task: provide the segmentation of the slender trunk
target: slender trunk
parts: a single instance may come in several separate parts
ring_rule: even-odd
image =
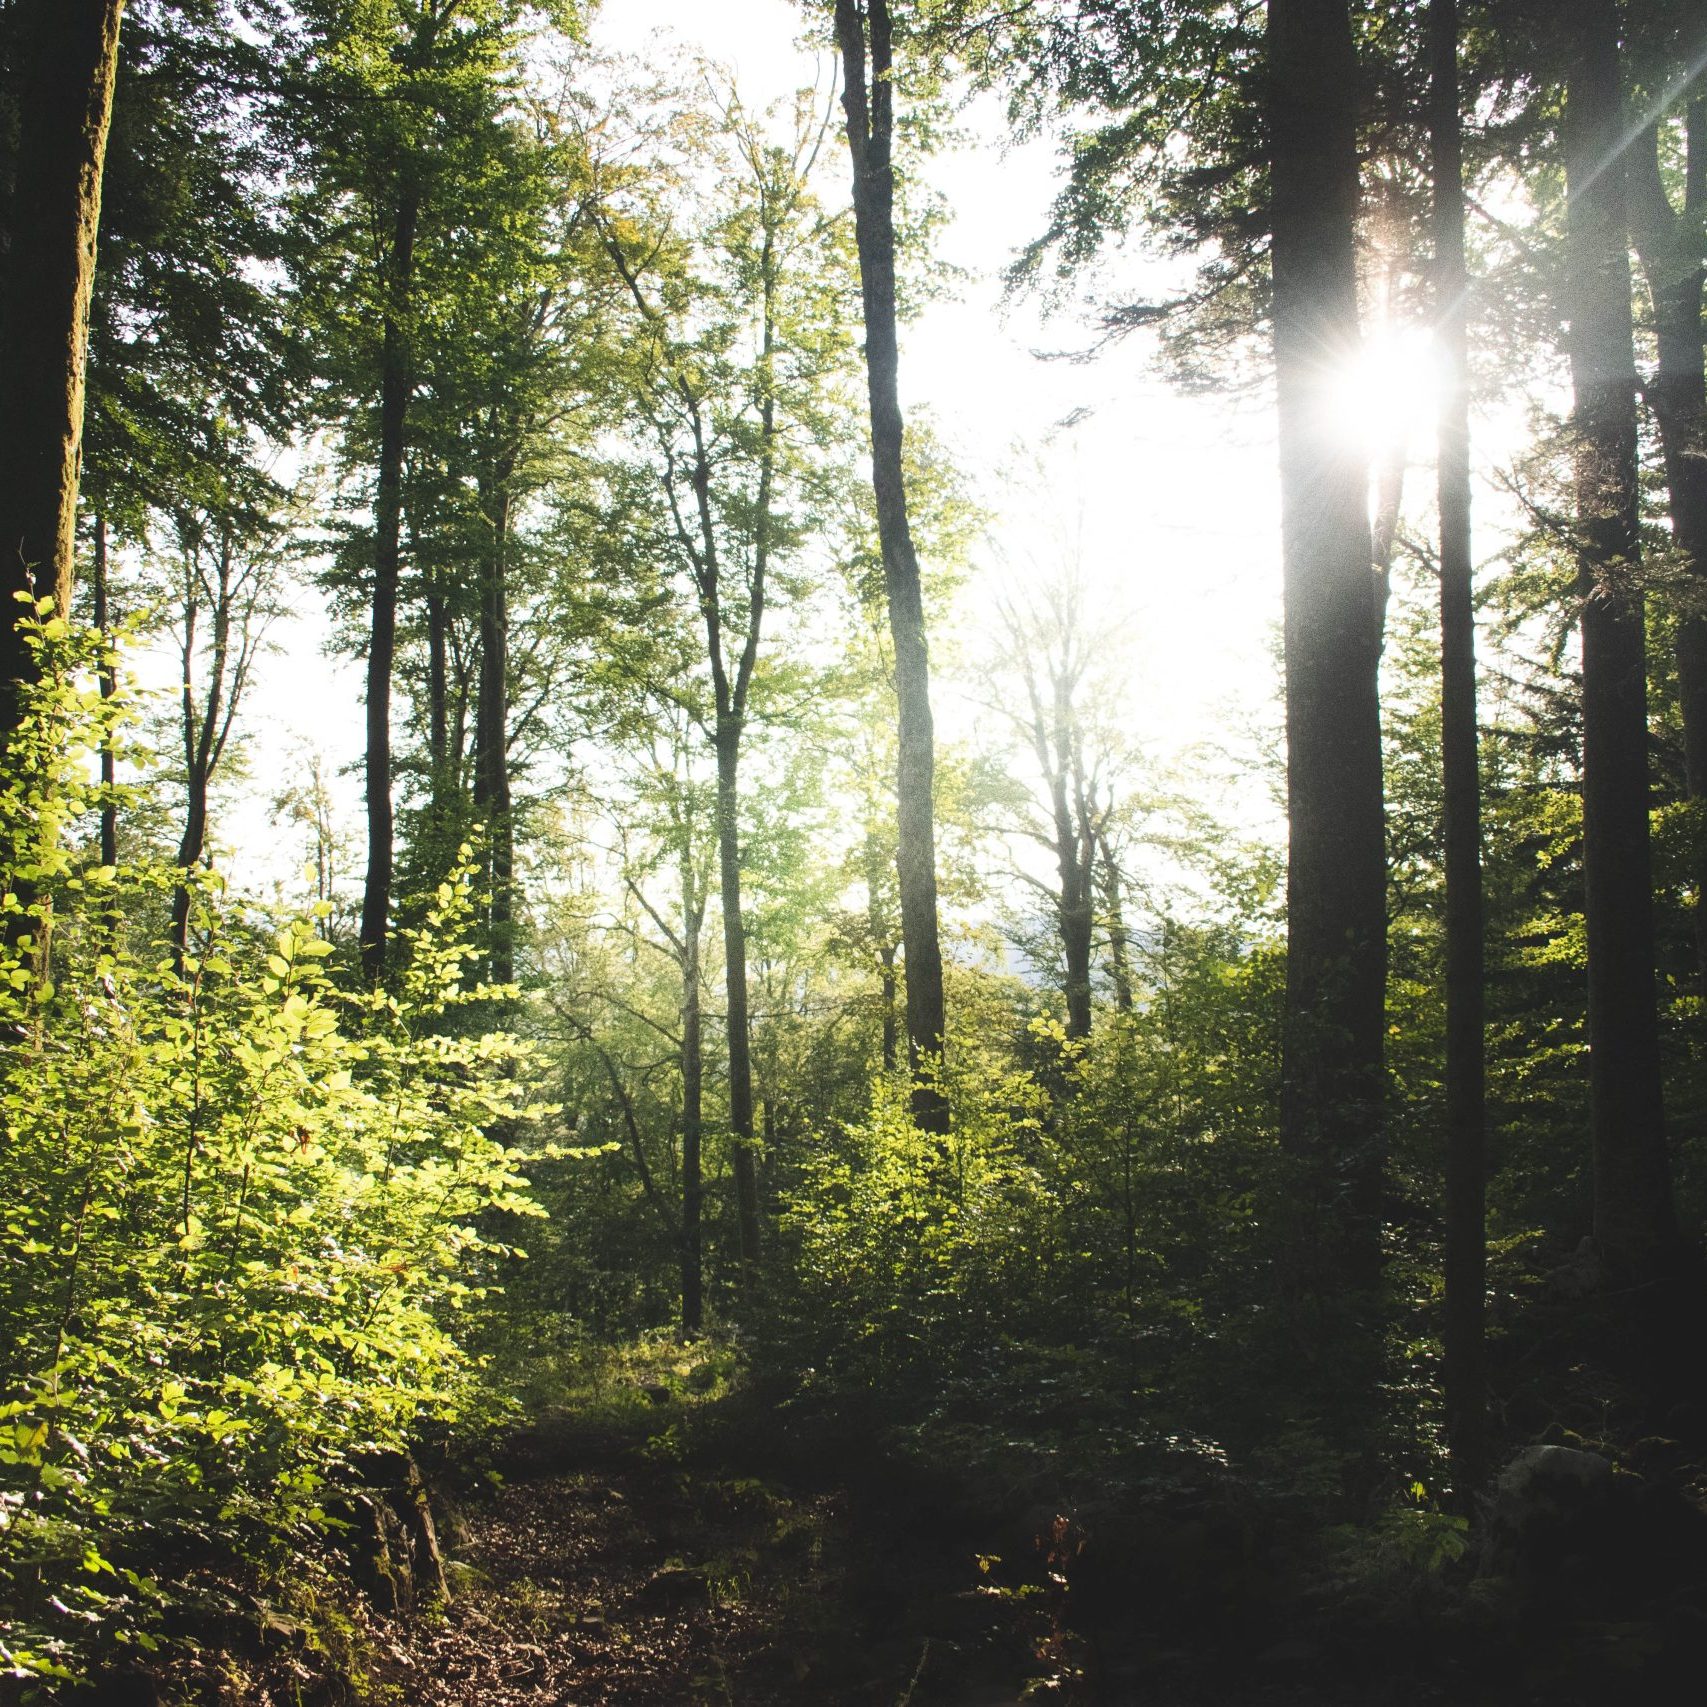
[[[480,612],[480,656],[477,698],[475,805],[484,822],[488,845],[489,899],[488,967],[492,981],[506,985],[514,979],[514,838],[509,770],[507,700],[508,694],[507,548],[510,520],[512,463],[506,459],[499,468],[487,502],[492,533],[482,588]]]
[[[703,1027],[700,988],[700,942],[705,900],[699,891],[690,856],[684,852],[682,863],[683,930],[681,1030],[681,1068],[683,1085],[682,1168],[681,1318],[684,1335],[695,1335],[703,1328],[703,1189],[702,1166],[703,1111]]]
[[[1106,832],[1099,831],[1097,837],[1097,865],[1100,872],[1109,941],[1110,969],[1114,989],[1117,1012],[1126,1016],[1133,1011],[1134,1002],[1130,960],[1130,944],[1124,918],[1119,867],[1113,856]]]
[[[228,527],[220,539],[217,584],[211,611],[212,643],[205,705],[198,711],[195,701],[194,674],[197,594],[191,588],[186,605],[180,693],[180,714],[186,778],[186,813],[176,863],[186,876],[203,857],[207,833],[210,783],[222,744],[219,733],[225,712],[231,648],[232,592],[232,541]],[[180,967],[188,949],[191,890],[187,881],[179,883],[174,896],[171,938]]]
[[[1594,1233],[1615,1283],[1627,1286],[1657,1277],[1671,1253],[1675,1233],[1664,1128],[1654,971],[1643,600],[1638,575],[1640,550],[1636,394],[1626,207],[1623,119],[1615,0],[1574,0],[1570,21],[1574,51],[1565,122],[1568,201],[1566,277],[1574,415],[1578,590],[1582,600],[1583,802],[1591,1125],[1594,1159]]]
[[[70,609],[83,420],[88,319],[123,0],[18,0],[26,71],[18,98],[19,130],[4,301],[0,308],[0,599],[0,742],[15,728],[20,711],[15,684],[32,677],[34,665],[15,622],[12,594],[53,595],[61,615]]]
[[[1698,973],[1707,988],[1707,799],[1707,501],[1707,376],[1704,372],[1703,304],[1704,272],[1700,246],[1701,221],[1707,210],[1707,98],[1695,97],[1688,105],[1684,213],[1675,213],[1660,175],[1658,126],[1650,126],[1629,152],[1629,210],[1631,227],[1652,306],[1658,359],[1646,396],[1657,426],[1666,477],[1673,545],[1693,583],[1677,623],[1676,648],[1684,742],[1686,795],[1694,810],[1692,833],[1693,916]]]
[[[1067,799],[1067,773],[1060,769],[1051,780],[1059,886],[1057,916],[1065,970],[1066,1034],[1069,1040],[1087,1040],[1091,1031],[1091,966],[1094,917],[1090,865]]]
[[[200,859],[205,848],[208,816],[208,777],[200,767],[193,767],[186,779],[186,817],[177,853],[177,864],[180,871],[188,874]],[[188,884],[181,882],[174,891],[171,933],[174,955],[180,965],[188,950],[189,920],[192,896]]]
[[[752,1070],[747,985],[746,943],[741,893],[738,808],[738,774],[741,727],[738,718],[720,713],[715,732],[717,783],[715,807],[726,978],[731,1127],[734,1147],[733,1168],[736,1191],[739,1251],[743,1266],[755,1263],[759,1252],[759,1226]]]
[[[896,1007],[897,984],[896,963],[896,945],[886,942],[879,946],[881,1018],[881,1052],[882,1066],[885,1073],[893,1073],[898,1065],[898,1029]]]
[[[450,756],[447,638],[448,618],[444,592],[433,585],[425,595],[428,649],[429,750],[433,776],[433,793],[436,800],[447,789],[451,773]]]
[[[1359,344],[1354,230],[1359,193],[1355,127],[1357,71],[1346,0],[1271,0],[1268,14],[1274,340],[1280,444],[1288,760],[1288,942],[1281,1115],[1282,1142],[1297,1164],[1302,1201],[1289,1244],[1289,1276],[1308,1335],[1319,1335],[1329,1317],[1351,1331],[1366,1328],[1380,1267],[1384,998],[1386,967],[1383,797],[1377,674],[1380,644],[1378,599],[1367,507],[1366,460],[1343,430],[1333,380],[1355,364]]]
[[[1458,58],[1458,0],[1430,0],[1430,129],[1433,208],[1435,322],[1442,377],[1437,425],[1442,657],[1442,752],[1446,902],[1446,1197],[1444,1355],[1444,1421],[1458,1502],[1464,1507],[1487,1478],[1484,1296],[1486,1287],[1486,1184],[1483,906],[1472,546],[1468,363],[1468,300]]]
[[[394,811],[391,789],[391,701],[400,574],[400,535],[405,437],[412,378],[407,322],[419,212],[419,191],[407,178],[399,189],[389,259],[381,354],[379,455],[374,512],[375,528],[374,577],[366,691],[366,791],[368,859],[360,929],[362,969],[376,981],[384,972],[394,867]]]
[[[900,892],[913,1115],[921,1130],[947,1132],[950,1111],[937,1076],[945,1039],[945,1002],[938,922],[934,812],[934,743],[921,580],[911,532],[905,483],[896,316],[891,25],[887,0],[848,0],[836,0],[835,21],[844,67],[844,102],[853,167],[853,197],[861,280],[876,508],[894,654],[899,717],[897,866]]]
[[[104,514],[96,517],[94,548],[94,624],[101,638],[103,651],[97,679],[102,700],[112,700],[117,690],[115,655],[112,650],[113,643],[109,597],[109,546],[107,521]],[[110,867],[117,865],[116,756],[112,742],[108,740],[102,742],[100,757],[100,776],[102,788],[102,805],[100,817],[100,857],[102,865]]]

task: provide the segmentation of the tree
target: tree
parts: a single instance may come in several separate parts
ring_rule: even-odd
[[[1645,126],[1628,149],[1626,186],[1630,226],[1651,306],[1658,364],[1644,394],[1658,429],[1668,494],[1672,541],[1689,583],[1677,621],[1676,651],[1687,795],[1699,816],[1707,812],[1707,599],[1707,377],[1702,318],[1707,243],[1707,96],[1700,92],[1707,32],[1698,21],[1679,44],[1687,71],[1680,90],[1667,55],[1659,65],[1683,104],[1684,149],[1681,206],[1674,205],[1661,168],[1662,133],[1669,122],[1663,114]],[[1697,823],[1694,838],[1694,921],[1699,975],[1707,982],[1707,835]],[[1651,50],[1653,44],[1638,34],[1638,47]]]
[[[717,760],[716,822],[727,1007],[731,1116],[742,1258],[750,1265],[758,1256],[760,1226],[746,924],[743,911],[740,759],[760,686],[764,621],[807,541],[823,528],[821,453],[839,418],[837,384],[849,351],[839,324],[848,260],[834,222],[824,214],[809,186],[826,127],[805,98],[797,106],[792,135],[773,142],[729,94],[710,166],[721,175],[716,204],[692,230],[692,245],[649,281],[638,257],[666,258],[649,225],[612,218],[608,226],[609,255],[627,286],[637,316],[635,398],[647,438],[655,546],[686,584],[698,619],[708,694],[692,683],[653,677],[652,691],[689,709],[706,733]]]
[[[1307,1204],[1293,1248],[1294,1283],[1317,1310],[1338,1296],[1359,1320],[1378,1277],[1380,1257],[1381,1125],[1386,948],[1382,768],[1376,676],[1380,649],[1380,614],[1366,505],[1369,485],[1366,457],[1337,419],[1334,378],[1353,370],[1359,345],[1355,232],[1359,198],[1356,122],[1357,66],[1346,0],[1272,0],[1268,17],[1267,121],[1269,134],[1272,309],[1279,438],[1284,578],[1288,829],[1286,1030],[1281,1109],[1282,1141],[1301,1166],[1299,1187]]]
[[[18,145],[7,224],[9,243],[0,308],[0,592],[9,603],[0,620],[0,739],[11,732],[20,714],[14,686],[33,672],[32,657],[15,623],[12,596],[49,589],[63,613],[70,605],[83,420],[88,319],[123,0],[18,0],[7,23],[23,80],[18,105]]]
[[[1055,881],[1048,892],[1063,969],[1067,1039],[1088,1039],[1092,1029],[1092,967],[1099,898],[1118,912],[1120,879],[1112,860],[1111,829],[1113,744],[1096,711],[1110,684],[1095,679],[1096,652],[1111,637],[1105,627],[1091,636],[1082,568],[1075,563],[1003,598],[998,606],[1003,635],[1004,684],[1018,685],[1018,696],[999,700],[991,709],[1009,723],[1026,748],[1043,788],[1042,811],[1026,810],[1021,822],[1054,861]],[[1118,981],[1130,1006],[1130,979],[1121,960]],[[1116,925],[1117,955],[1125,954],[1124,924]]]
[[[1641,586],[1636,394],[1626,203],[1625,115],[1618,45],[1618,12],[1611,0],[1572,0],[1564,138],[1568,192],[1564,287],[1572,381],[1577,587],[1581,602],[1583,847],[1588,958],[1590,1088],[1595,1190],[1595,1237],[1610,1273],[1624,1285],[1657,1277],[1669,1260],[1675,1236],[1665,1135],[1655,988],[1644,611]]]
[[[1457,0],[1431,0],[1429,11],[1429,129],[1433,202],[1435,316],[1442,373],[1437,429],[1441,654],[1441,708],[1446,900],[1446,1222],[1444,1368],[1446,1431],[1460,1500],[1464,1503],[1485,1478],[1486,1373],[1485,1368],[1486,1181],[1483,906],[1471,510],[1468,351],[1468,274],[1466,265]]]
[[[887,0],[835,0],[835,27],[842,58],[846,127],[853,167],[853,192],[866,346],[873,482],[891,629],[899,720],[897,859],[904,945],[907,1022],[914,1119],[925,1132],[947,1132],[948,1102],[934,1081],[947,1030],[939,931],[933,788],[935,761],[928,650],[920,574],[911,530],[903,456],[904,426],[899,400],[896,280],[893,29]]]
[[[174,532],[178,572],[173,623],[180,664],[178,723],[184,769],[185,810],[176,863],[185,876],[174,895],[171,938],[180,959],[188,952],[193,897],[188,877],[206,853],[211,785],[226,755],[240,706],[269,622],[280,613],[280,561],[270,525],[258,518],[222,513],[180,515]]]
[[[362,452],[371,467],[371,531],[367,538],[366,794],[368,849],[361,932],[362,964],[374,979],[385,970],[396,864],[392,709],[402,577],[405,466],[419,374],[416,349],[423,310],[417,278],[432,245],[468,213],[501,121],[505,84],[519,44],[521,0],[390,0],[354,11],[332,0],[303,4],[290,81],[313,96],[290,105],[282,122],[305,141],[310,170],[295,207],[305,235],[296,266],[327,345],[331,396],[355,403],[372,416],[345,421],[348,450]],[[547,9],[567,18],[570,7]]]

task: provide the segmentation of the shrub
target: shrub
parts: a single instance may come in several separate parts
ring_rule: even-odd
[[[164,902],[182,874],[153,863],[101,867],[75,837],[100,799],[91,758],[102,742],[122,739],[125,707],[78,686],[94,643],[52,620],[37,629],[43,677],[11,746],[0,808],[6,934],[0,957],[0,1610],[0,1671],[66,1676],[115,1643],[151,1644],[186,1563],[243,1552],[263,1562],[323,1523],[321,1489],[353,1453],[399,1444],[423,1418],[456,1415],[478,1391],[478,1370],[458,1347],[456,1316],[488,1286],[503,1250],[479,1230],[487,1210],[531,1211],[515,1154],[494,1136],[514,1124],[517,1047],[504,1038],[449,1036],[447,1009],[486,994],[461,988],[468,872],[443,885],[394,991],[339,990],[312,918],[276,918],[227,897],[211,875],[197,878],[190,950],[179,955],[166,936]]]

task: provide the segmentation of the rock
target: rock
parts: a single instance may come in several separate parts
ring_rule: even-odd
[[[1672,1490],[1619,1470],[1601,1454],[1551,1445],[1525,1448],[1496,1480],[1481,1530],[1480,1565],[1483,1575],[1510,1578],[1531,1600],[1593,1607],[1600,1615],[1662,1589],[1707,1575],[1707,1518]]]

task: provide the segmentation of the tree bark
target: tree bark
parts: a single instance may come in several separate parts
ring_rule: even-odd
[[[899,715],[897,868],[900,894],[913,1117],[923,1131],[946,1133],[950,1111],[938,1078],[945,1039],[945,1001],[938,921],[934,812],[934,741],[921,581],[911,530],[903,467],[904,424],[899,401],[892,160],[893,104],[891,25],[887,0],[836,0],[835,23],[843,61],[844,105],[853,164],[853,196],[861,281],[876,506],[894,655]]]
[[[177,856],[178,869],[187,875],[202,858],[206,844],[211,776],[222,752],[237,689],[231,687],[232,705],[227,704],[227,680],[231,651],[232,593],[232,542],[228,528],[221,535],[214,601],[209,614],[213,629],[206,702],[198,711],[195,699],[194,674],[197,596],[192,589],[187,597],[180,688],[180,716],[186,780],[186,815]],[[179,966],[188,952],[191,891],[188,882],[181,882],[174,893],[171,938]]]
[[[1280,443],[1288,773],[1288,944],[1280,1136],[1296,1164],[1303,1201],[1289,1245],[1289,1278],[1306,1322],[1335,1318],[1360,1328],[1379,1278],[1385,973],[1385,852],[1377,672],[1380,646],[1379,603],[1367,509],[1368,463],[1340,421],[1334,381],[1356,361],[1359,346],[1355,230],[1359,190],[1354,111],[1358,78],[1346,0],[1271,0],[1268,16],[1274,342]]]
[[[1129,937],[1124,918],[1120,867],[1114,858],[1106,829],[1099,829],[1096,840],[1097,858],[1107,923],[1111,978],[1113,983],[1117,1013],[1128,1016],[1134,1009]]]
[[[1569,20],[1573,51],[1564,124],[1568,199],[1565,268],[1574,413],[1578,589],[1582,602],[1583,829],[1588,960],[1588,1027],[1595,1236],[1614,1284],[1625,1288],[1658,1277],[1671,1255],[1675,1236],[1665,1135],[1655,994],[1643,598],[1641,593],[1636,393],[1626,206],[1626,147],[1615,0],[1574,0]]]
[[[34,665],[16,622],[15,593],[54,597],[61,615],[70,609],[83,420],[88,319],[123,0],[19,0],[26,72],[18,101],[19,133],[3,306],[0,310],[0,595],[7,603],[0,620],[0,742],[15,728],[20,711],[16,685],[33,677]]]
[[[1431,155],[1436,336],[1442,374],[1437,424],[1437,489],[1442,650],[1442,752],[1446,904],[1445,993],[1446,1212],[1443,1388],[1446,1435],[1458,1503],[1464,1509],[1487,1478],[1484,1296],[1486,1288],[1486,1184],[1483,905],[1472,545],[1468,363],[1468,302],[1458,54],[1458,0],[1431,0],[1429,18]]]
[[[368,855],[360,928],[360,950],[364,974],[376,981],[385,971],[395,859],[391,748],[391,704],[400,575],[400,538],[407,415],[413,380],[407,324],[420,208],[419,187],[406,175],[397,196],[386,282],[386,307],[382,331],[379,453],[375,502],[374,578],[366,689],[366,795]]]
[[[683,927],[682,947],[681,1066],[683,1087],[682,1164],[681,1318],[684,1336],[701,1332],[704,1318],[703,1281],[703,1032],[700,949],[705,902],[692,867],[691,849],[684,847],[681,863]]]
[[[1696,95],[1686,107],[1687,147],[1684,208],[1680,216],[1673,208],[1660,174],[1658,126],[1649,126],[1629,151],[1629,220],[1652,306],[1658,360],[1646,397],[1658,430],[1665,472],[1673,544],[1692,583],[1677,624],[1676,649],[1684,745],[1686,797],[1695,809],[1692,836],[1693,917],[1698,972],[1707,990],[1707,800],[1707,374],[1704,370],[1702,221],[1707,212],[1707,98]]]
[[[731,1124],[739,1251],[743,1265],[751,1266],[758,1258],[760,1237],[756,1160],[754,1149],[755,1128],[745,930],[741,896],[738,771],[742,725],[739,715],[719,712],[714,735],[717,776],[715,807],[725,959]]]
[[[98,515],[95,524],[93,575],[94,625],[101,638],[103,653],[98,673],[98,688],[103,700],[112,700],[117,690],[110,609],[108,526],[105,515]],[[116,754],[111,740],[104,740],[100,752],[100,778],[103,791],[99,833],[101,864],[110,867],[117,865]]]
[[[485,497],[491,531],[480,601],[480,656],[477,692],[475,806],[485,825],[489,884],[487,961],[490,978],[501,985],[514,980],[514,835],[509,765],[507,565],[513,459],[503,458]]]

